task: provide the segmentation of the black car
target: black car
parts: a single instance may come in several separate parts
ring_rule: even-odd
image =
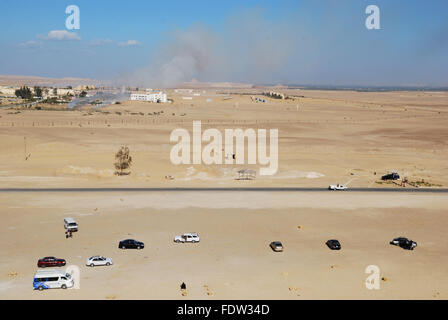
[[[326,241],[326,245],[332,250],[339,250],[341,249],[341,245],[339,241],[334,239],[333,239]]]
[[[393,239],[390,243],[391,245],[395,245],[407,250],[413,250],[417,245],[417,243],[404,237],[400,237]]]
[[[270,243],[270,246],[273,251],[278,252],[282,252],[283,250],[283,246],[281,242],[279,241],[274,241]]]
[[[127,240],[120,241],[118,247],[121,249],[143,249],[144,247],[144,243],[142,242],[131,239],[125,239]]]
[[[396,173],[389,173],[391,174],[387,174],[381,177],[382,180],[396,180],[400,179],[400,176]]]

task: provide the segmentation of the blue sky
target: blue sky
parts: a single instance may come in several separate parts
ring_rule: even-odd
[[[257,83],[284,83],[330,85],[448,85],[448,0],[375,0],[239,1],[234,0],[222,1],[147,1],[142,0],[124,1],[74,1],[1,0],[0,5],[0,26],[2,31],[0,46],[0,74],[33,75],[51,77],[86,77],[100,79],[130,79],[135,77],[144,81],[155,81],[162,70],[169,80],[233,81]],[[374,3],[380,8],[381,30],[367,30],[365,26],[365,7]],[[65,8],[69,5],[77,5],[80,10],[80,30],[65,30],[66,17]],[[56,39],[51,31],[77,32],[70,40]]]

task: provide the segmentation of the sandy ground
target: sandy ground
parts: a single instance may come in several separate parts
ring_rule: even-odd
[[[395,169],[410,181],[424,180],[434,186],[448,186],[447,148],[448,134],[448,92],[403,92],[373,93],[294,90],[288,94],[297,96],[296,100],[282,100],[269,99],[268,103],[254,103],[241,89],[239,94],[227,95],[216,91],[207,91],[189,100],[182,100],[185,95],[169,93],[175,103],[165,104],[126,101],[119,105],[112,105],[101,109],[66,111],[0,109],[0,145],[3,151],[0,155],[0,187],[53,186],[233,186],[247,185],[254,186],[327,186],[331,183],[347,183],[351,186],[378,186],[379,176]],[[185,128],[191,133],[193,120],[201,120],[203,129],[216,128],[222,132],[227,128],[279,129],[279,170],[275,176],[258,176],[256,181],[246,182],[236,181],[236,172],[243,168],[259,169],[260,165],[172,165],[169,155],[174,143],[170,143],[169,138],[173,128]],[[121,145],[128,145],[134,160],[130,176],[118,177],[114,175],[114,155]],[[175,180],[167,180],[165,176],[172,176]]]
[[[378,193],[211,193],[160,193],[32,194],[0,193],[0,298],[113,299],[209,298],[214,299],[310,299],[317,298],[404,299],[448,299],[446,217],[447,199],[444,194]],[[156,104],[127,101],[100,109],[66,110],[0,110],[0,188],[17,187],[190,187],[279,186],[327,187],[330,183],[348,183],[349,187],[400,187],[393,184],[378,184],[381,175],[394,169],[411,181],[424,181],[434,187],[448,187],[448,126],[448,92],[408,92],[362,93],[358,92],[289,90],[287,94],[296,96],[295,100],[269,100],[266,104],[252,102],[247,89],[205,91],[189,100],[182,99],[188,94],[169,94],[173,104]],[[276,176],[259,177],[253,181],[235,181],[237,170],[245,168],[258,169],[259,165],[174,165],[169,161],[171,131],[177,127],[192,131],[192,120],[201,120],[203,129],[256,128],[279,129],[279,170]],[[81,290],[36,292],[32,291],[32,278],[38,258],[50,255],[60,257],[81,268]],[[134,160],[130,176],[114,176],[114,154],[122,144],[129,146]],[[364,269],[371,264],[381,267],[381,290],[366,290]],[[86,258],[96,254],[113,257],[115,265],[109,268],[88,268],[83,265]],[[177,245],[172,242],[173,235],[193,231],[201,233],[201,243],[194,245]],[[415,251],[406,251],[388,244],[391,238],[405,236],[419,242]],[[80,231],[71,239],[65,239],[62,219],[70,215],[79,221]],[[133,238],[146,242],[143,251],[122,251],[117,248],[118,240]],[[344,248],[339,252],[330,251],[323,243],[330,238],[338,238]],[[274,253],[267,247],[270,241],[281,240],[285,246],[284,253]],[[179,286],[183,280],[187,285],[187,297],[181,296]]]
[[[14,196],[1,194],[0,257],[0,299],[265,299],[448,299],[446,268],[448,261],[448,242],[445,235],[447,222],[446,209],[448,202],[446,196],[437,194],[363,194],[325,193],[259,193],[211,192],[206,195],[193,192],[174,193],[18,194]],[[80,289],[32,291],[32,276],[36,269],[37,259],[48,255],[65,258],[69,264],[77,265],[81,270]],[[365,286],[365,267],[376,264],[381,270],[380,290],[368,290]],[[84,266],[85,259],[96,254],[113,257],[114,266],[92,268]],[[391,239],[403,235],[418,241],[418,247],[411,252],[388,244]],[[63,220],[65,216],[72,216],[79,222],[80,230],[72,239],[64,239]],[[199,232],[202,241],[197,244],[174,244],[171,238],[183,232]],[[124,251],[117,248],[118,240],[133,238],[145,242],[145,249]],[[325,240],[338,238],[343,246],[342,251],[331,251],[325,245]],[[274,240],[282,240],[285,249],[284,253],[275,253],[267,246]],[[184,281],[187,285],[187,296],[181,296],[180,285]]]

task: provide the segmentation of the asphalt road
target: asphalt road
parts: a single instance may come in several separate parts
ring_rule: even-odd
[[[113,187],[109,188],[0,188],[0,193],[28,193],[49,192],[53,193],[84,192],[186,192],[184,191],[193,192],[266,192],[377,192],[422,193],[448,193],[448,189],[436,188],[350,188],[344,191],[331,191],[326,188],[289,187],[240,187],[218,188],[214,187],[210,188],[193,188],[189,187],[181,188],[148,188],[144,187],[140,188],[128,188]]]

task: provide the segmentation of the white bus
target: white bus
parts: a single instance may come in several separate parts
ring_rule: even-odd
[[[33,285],[33,289],[41,291],[45,289],[58,288],[67,289],[65,288],[70,288],[74,286],[74,282],[70,274],[60,270],[39,270],[34,274]]]

